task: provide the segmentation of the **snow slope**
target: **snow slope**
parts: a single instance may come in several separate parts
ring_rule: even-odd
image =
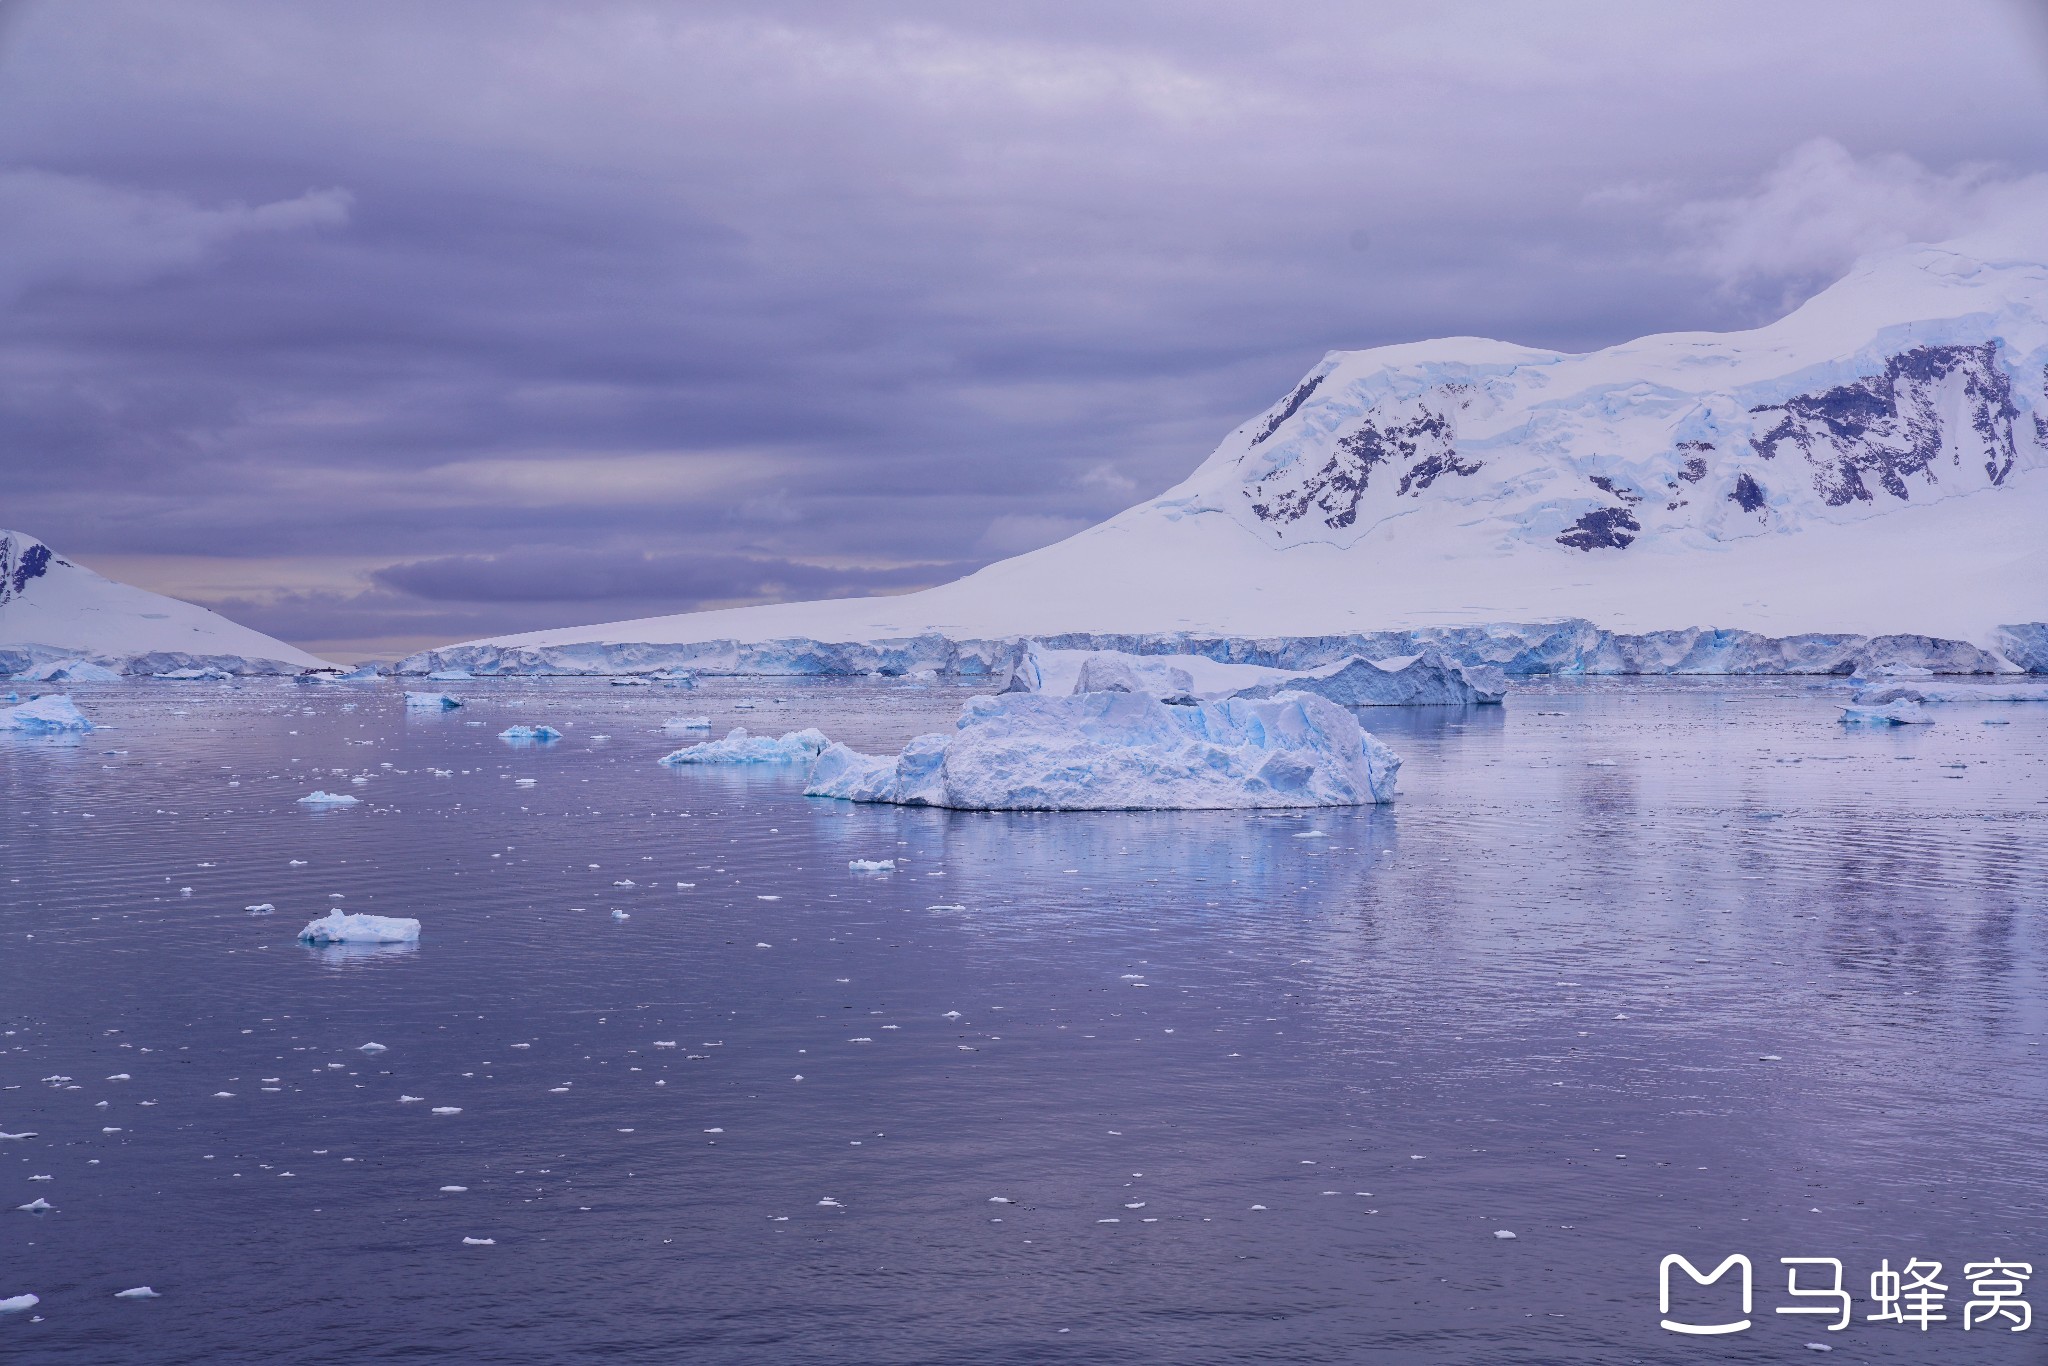
[[[1289,636],[1584,618],[1607,631],[1642,633],[1703,626],[1762,633],[1918,634],[2000,648],[1999,626],[2048,621],[2048,254],[2036,231],[2021,237],[1904,248],[1875,256],[1785,318],[1752,332],[1663,334],[1578,356],[1465,337],[1330,354],[1276,405],[1240,427],[1180,486],[1078,535],[934,589],[897,597],[771,605],[531,633],[474,644],[496,650],[620,643],[868,641],[935,633],[958,640],[1085,632]]]
[[[197,606],[110,580],[59,556],[38,539],[17,531],[0,530],[0,673],[19,672],[60,658],[84,656],[129,673],[160,673],[183,667],[214,667],[237,673],[295,672],[306,667],[332,667],[326,661]]]

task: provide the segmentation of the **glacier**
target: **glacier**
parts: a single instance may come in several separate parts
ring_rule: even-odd
[[[333,668],[327,661],[192,604],[104,578],[22,531],[0,529],[0,673],[21,675],[46,665],[82,660],[124,675],[162,675],[188,669],[215,670],[234,675],[292,675],[308,668]]]
[[[1289,669],[1271,665],[1213,660],[1203,655],[1180,653],[1153,655],[1114,651],[1050,650],[1033,641],[1018,644],[1001,691],[1065,694],[1099,691],[1144,692],[1171,704],[1231,696],[1264,697],[1287,691],[1312,692],[1349,706],[1498,704],[1509,687],[1505,675],[1495,668],[1459,665],[1431,647],[1413,655],[1370,661],[1354,655],[1314,669]]]
[[[10,707],[0,708],[0,730],[39,735],[85,732],[95,728],[67,695],[51,693]]]
[[[789,732],[779,737],[751,736],[744,727],[734,729],[724,738],[678,749],[658,760],[661,764],[672,766],[707,764],[773,764],[810,763],[832,743],[817,729]]]
[[[1511,677],[1542,673],[1871,673],[1890,662],[1940,673],[2048,671],[2048,230],[2027,230],[1879,251],[1780,320],[1748,331],[1656,335],[1578,355],[1467,337],[1329,353],[1269,409],[1240,425],[1180,484],[1072,537],[920,593],[715,610],[484,639],[413,656],[402,669],[518,673],[751,673],[982,676],[997,672],[1013,643],[1309,668],[1437,650],[1460,666],[1499,666]]]
[[[420,935],[420,921],[413,918],[388,917],[365,914],[346,914],[337,910],[310,922],[299,934],[300,941],[316,945],[343,944],[384,944],[417,943]]]
[[[1145,692],[1097,691],[1063,696],[1017,693],[970,698],[954,730],[915,737],[895,757],[868,756],[836,743],[819,755],[808,776],[805,794],[864,802],[986,810],[1256,809],[1362,805],[1392,801],[1400,760],[1340,705],[1307,693],[1172,706]]]

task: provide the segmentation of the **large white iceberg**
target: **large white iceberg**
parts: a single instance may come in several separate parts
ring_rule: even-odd
[[[1058,650],[1028,640],[1017,645],[1003,689],[1005,693],[1076,694],[1092,692],[1143,692],[1170,704],[1232,696],[1267,697],[1290,691],[1315,693],[1348,706],[1409,705],[1462,705],[1500,703],[1508,685],[1501,671],[1454,661],[1432,646],[1410,654],[1375,660],[1352,654],[1313,668],[1292,668],[1260,663],[1221,661],[1190,653],[1144,654],[1112,650]]]
[[[420,932],[420,922],[416,919],[345,913],[337,910],[311,922],[302,930],[299,938],[303,942],[319,945],[417,943]]]
[[[95,661],[79,658],[66,658],[41,664],[19,675],[20,679],[27,682],[87,682],[98,683],[122,681],[123,675],[118,671]]]
[[[0,708],[0,730],[32,734],[51,734],[88,731],[94,727],[66,694],[51,694],[9,707]]]
[[[990,810],[1228,809],[1364,805],[1392,801],[1400,761],[1344,708],[1321,697],[1299,693],[1171,706],[1143,692],[1092,692],[1061,697],[1019,693],[970,699],[954,731],[917,736],[895,757],[866,756],[836,744],[825,750],[812,769],[805,793],[861,801]]]
[[[1294,674],[1238,691],[1238,697],[1269,697],[1285,691],[1310,692],[1347,706],[1402,706],[1500,704],[1508,687],[1505,678],[1496,671],[1456,663],[1432,648],[1414,655],[1380,660],[1353,657],[1318,670]]]
[[[694,764],[764,764],[809,763],[831,744],[823,732],[813,729],[786,733],[780,737],[752,736],[742,726],[732,730],[725,739],[681,748],[663,757],[659,762],[672,766]]]
[[[460,700],[444,693],[433,693],[417,691],[408,691],[405,695],[405,707],[414,710],[450,710],[459,708],[463,705]]]

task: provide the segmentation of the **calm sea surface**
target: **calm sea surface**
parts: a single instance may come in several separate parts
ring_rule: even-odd
[[[34,1311],[0,1316],[0,1359],[10,1363],[475,1362],[997,1363],[1786,1361],[1820,1342],[1852,1361],[2043,1361],[2048,1327],[1962,1326],[1969,1262],[2030,1262],[2048,1312],[2048,1009],[2048,706],[1944,707],[1935,726],[1848,732],[1833,721],[1836,683],[1718,679],[1533,685],[1499,708],[1364,713],[1406,762],[1395,807],[1304,813],[994,815],[864,807],[804,798],[796,770],[664,770],[669,715],[777,732],[808,725],[871,750],[950,723],[967,689],[868,681],[716,680],[695,691],[545,679],[454,683],[462,711],[407,715],[396,687],[141,683],[72,689],[101,731],[0,747],[0,1133],[0,1200],[0,1296],[39,1294]],[[1705,1267],[1742,1252],[1757,1268],[1752,1329],[1714,1340],[1659,1329],[1658,1259],[1674,1251]],[[1872,1270],[1940,1260],[1947,1318],[1922,1331],[1867,1320]],[[417,950],[310,950],[296,932],[332,907],[422,920]],[[1841,1258],[1857,1321],[1785,1315],[1786,1256]],[[1736,1316],[1730,1296],[1678,1284],[1671,1312],[1707,1323]],[[565,740],[518,748],[495,737],[508,724],[554,724]],[[362,800],[328,812],[294,803],[317,786]]]

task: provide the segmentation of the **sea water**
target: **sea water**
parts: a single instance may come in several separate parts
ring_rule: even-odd
[[[2048,881],[2048,706],[1941,707],[1936,725],[1871,731],[1836,724],[1837,682],[1712,679],[1531,684],[1502,707],[1363,711],[1405,761],[1395,806],[1306,812],[999,815],[861,806],[802,797],[802,768],[662,768],[672,714],[773,734],[812,726],[875,753],[951,721],[969,688],[885,680],[738,679],[686,691],[566,680],[464,681],[459,711],[408,712],[394,686],[130,683],[73,689],[98,731],[0,746],[0,1134],[0,1201],[0,1299],[33,1292],[35,1309],[0,1316],[7,1362],[1426,1362],[1779,1360],[1813,1342],[1866,1361],[2037,1360],[2048,1326],[1962,1325],[1969,1263],[2012,1260],[2047,1269],[2042,902]],[[1705,1270],[1739,1252],[1754,1264],[1752,1327],[1715,1339],[1660,1328],[1659,1260],[1676,1252]],[[1940,1260],[1947,1318],[1920,1329],[1867,1320],[1871,1271]],[[1840,1259],[1855,1322],[1787,1314],[1785,1256]],[[418,945],[304,947],[298,930],[332,910],[420,919]],[[1728,1296],[1678,1281],[1669,1317],[1732,1319]],[[560,741],[508,744],[510,725],[557,727]],[[360,798],[328,811],[296,803],[316,788]]]

